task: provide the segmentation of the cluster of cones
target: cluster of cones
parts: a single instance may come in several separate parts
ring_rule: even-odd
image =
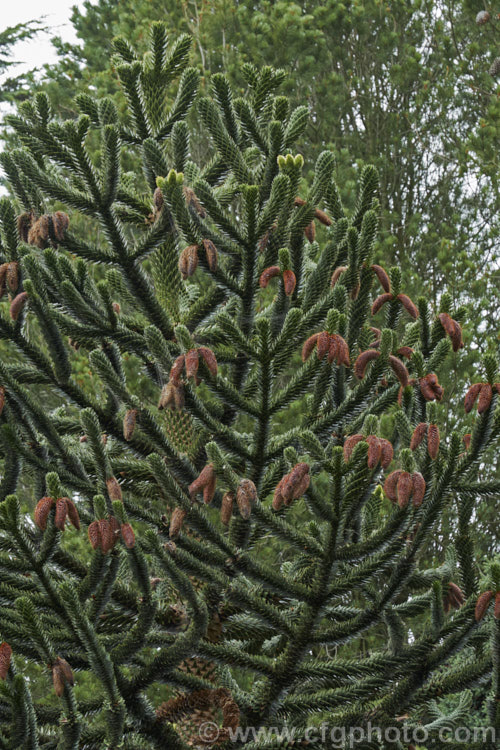
[[[133,548],[135,544],[135,534],[130,524],[126,523],[119,524],[116,518],[110,516],[106,519],[93,521],[88,528],[88,538],[94,550],[98,548],[105,554],[111,550],[115,545],[118,537],[121,536],[127,548]],[[80,518],[75,505],[72,500],[66,497],[56,498],[47,496],[40,499],[35,509],[34,516],[35,523],[41,530],[45,531],[50,510],[55,507],[54,526],[63,533],[67,520],[78,530],[80,529]],[[109,480],[110,484],[108,493],[111,489],[112,499],[121,499],[121,489],[119,498],[117,497],[113,482]],[[110,478],[120,487],[114,477]]]
[[[409,385],[414,386],[418,385],[421,394],[425,401],[429,402],[434,400],[441,401],[444,393],[444,390],[438,381],[437,375],[433,372],[421,377],[417,380],[409,377],[408,370],[402,361],[397,357],[393,355],[389,355],[389,363],[401,386],[398,395],[398,403],[401,404],[403,388]],[[369,363],[379,358],[381,354],[377,349],[371,348],[359,354],[354,364],[354,373],[358,379],[362,379],[365,375],[366,369]],[[397,351],[403,356],[411,356],[412,350],[408,347],[402,347]]]
[[[267,267],[261,274],[259,280],[259,284],[261,288],[267,288],[268,285],[271,279],[276,277],[281,276],[283,280],[283,287],[286,296],[291,296],[295,290],[296,284],[296,277],[293,271],[288,269],[283,271],[278,265]]]
[[[17,217],[17,224],[19,236],[21,240],[39,248],[44,249],[50,245],[57,247],[64,239],[65,234],[69,226],[69,218],[67,214],[61,211],[57,211],[49,214],[44,214],[37,218],[33,212],[26,212]]]
[[[20,279],[19,276],[19,264],[16,260],[0,264],[0,299],[8,289],[11,298],[10,307],[10,316],[12,320],[17,320],[28,299],[28,293],[23,291],[16,295],[15,294],[19,286]]]
[[[283,505],[288,506],[296,499],[298,499],[305,493],[310,483],[309,464],[302,462],[296,464],[287,474],[283,476],[275,489],[272,506],[275,511],[279,511]]]
[[[438,381],[437,375],[434,373],[430,373],[420,378],[418,382],[423,399],[428,402],[436,400],[437,401],[441,401],[444,394],[444,390]]]
[[[135,545],[135,535],[130,523],[124,523],[120,524],[114,516],[108,516],[108,518],[93,521],[89,526],[87,531],[89,540],[93,550],[100,549],[104,555],[112,550],[116,544],[117,540],[121,536],[126,547],[131,550]]]
[[[365,436],[361,434],[354,434],[347,437],[344,443],[343,449],[344,459],[347,463],[349,461],[356,445],[365,440],[369,445],[367,457],[367,462],[368,468],[373,469],[380,463],[384,469],[389,466],[393,458],[393,446],[389,440],[373,435]]]
[[[477,410],[478,414],[484,414],[489,408],[495,391],[500,395],[500,383],[495,383],[492,385],[489,383],[476,383],[469,388],[466,394],[464,402],[464,408],[466,413],[470,413],[477,399]]]
[[[412,451],[416,450],[423,441],[426,436],[427,440],[427,447],[429,456],[432,460],[436,459],[439,451],[440,439],[439,427],[435,424],[429,424],[426,422],[422,422],[417,425],[413,433],[410,444],[410,448]]]
[[[187,206],[202,218],[202,219],[206,217],[206,212],[195,193],[193,189],[187,186],[183,186],[183,192]],[[161,188],[157,187],[154,191],[153,196],[153,213],[149,218],[154,221],[157,220],[165,204],[164,196]]]
[[[56,498],[45,496],[38,501],[34,513],[34,519],[37,526],[43,531],[46,529],[48,516],[52,508],[55,506],[54,526],[63,533],[67,519],[78,531],[80,528],[80,521],[78,512],[75,505],[72,500],[66,497]]]
[[[199,249],[203,247],[207,264],[209,269],[214,272],[217,268],[218,260],[218,255],[217,250],[213,242],[209,239],[203,239],[200,245],[190,245],[183,249],[179,256],[178,266],[182,277],[185,280],[193,275],[197,269],[199,262]]]
[[[307,339],[304,344],[302,350],[302,361],[307,361],[315,346],[317,353],[318,359],[322,360],[326,355],[328,363],[332,363],[335,359],[338,365],[343,365],[348,367],[350,363],[349,356],[349,349],[346,341],[338,334],[331,334],[325,331],[314,334]]]
[[[422,503],[425,494],[426,486],[425,480],[421,473],[416,471],[412,473],[399,469],[390,473],[387,477],[384,484],[384,492],[391,501],[398,504],[400,508],[406,508],[411,498],[414,507],[418,508]]]
[[[452,343],[453,352],[457,352],[459,349],[464,347],[462,336],[462,329],[459,323],[455,320],[447,313],[439,313],[438,318],[446,333],[449,337]]]
[[[217,360],[211,349],[204,346],[191,349],[185,354],[178,356],[174,362],[170,371],[169,380],[163,387],[159,397],[158,408],[160,410],[170,408],[178,410],[182,409],[184,405],[184,392],[182,376],[184,372],[186,380],[193,379],[197,386],[201,381],[198,376],[198,372],[200,360],[203,361],[212,377],[216,377],[218,370]]]
[[[366,369],[369,363],[377,359],[381,356],[381,352],[374,348],[360,352],[354,364],[354,373],[358,379],[362,379],[365,375]],[[404,387],[409,384],[410,380],[408,370],[402,361],[397,357],[391,354],[388,359],[391,368],[398,379],[402,387]]]
[[[412,318],[416,319],[419,314],[417,308],[411,299],[406,294],[400,294],[394,295],[391,291],[391,284],[389,276],[383,267],[376,265],[371,266],[378,279],[384,291],[384,294],[378,296],[373,303],[371,312],[374,316],[386,303],[396,300],[403,306]]]
[[[221,520],[224,525],[228,525],[232,516],[235,503],[242,518],[246,520],[250,518],[253,505],[257,500],[257,490],[254,483],[250,479],[242,478],[239,483],[235,492],[231,491],[226,492],[222,499],[220,513]],[[202,470],[199,475],[191,484],[188,489],[191,499],[201,493],[205,504],[210,504],[215,494],[217,483],[217,476],[213,464],[209,463]],[[169,538],[174,539],[178,536],[188,512],[179,506],[172,511],[169,528]]]

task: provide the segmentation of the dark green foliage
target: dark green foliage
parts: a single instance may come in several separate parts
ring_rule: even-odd
[[[474,422],[469,450],[447,426],[445,413],[426,398],[422,381],[445,366],[451,348],[435,312],[421,299],[416,322],[395,298],[372,321],[375,277],[372,267],[379,209],[376,170],[367,166],[360,172],[358,201],[350,214],[341,207],[331,152],[320,153],[310,182],[303,176],[304,158],[293,153],[306,124],[305,108],[293,109],[278,92],[283,72],[245,66],[248,96],[236,99],[224,75],[213,76],[211,93],[193,105],[210,138],[212,157],[201,165],[194,161],[185,117],[194,100],[198,78],[187,64],[189,38],[168,42],[164,26],[153,25],[149,52],[140,59],[125,40],[116,40],[117,70],[130,107],[123,123],[110,101],[79,97],[80,117],[64,124],[52,118],[48,100],[41,94],[10,120],[23,146],[0,156],[19,203],[2,203],[2,262],[19,262],[20,287],[29,297],[15,322],[3,297],[0,333],[11,356],[0,363],[0,383],[5,390],[0,445],[4,466],[0,514],[0,634],[14,650],[10,669],[0,691],[3,748],[185,748],[206,720],[221,721],[215,696],[222,700],[225,728],[305,727],[326,720],[333,727],[424,725],[435,748],[442,723],[457,724],[466,711],[469,687],[480,684],[489,695],[489,723],[500,729],[494,701],[498,694],[498,625],[491,610],[479,626],[473,614],[477,597],[482,590],[471,531],[477,498],[498,495],[497,482],[483,482],[477,467],[499,440],[498,392]],[[442,439],[437,459],[408,448],[416,424],[439,421]],[[34,527],[25,498],[30,491],[36,498],[73,499],[83,528],[62,531],[61,510],[72,506],[43,500],[36,508]],[[445,513],[456,513],[458,536],[440,540],[440,558],[430,569],[425,563],[429,545],[441,534]],[[413,501],[404,502],[402,484],[395,504],[385,478],[395,470],[412,473]],[[73,374],[79,346],[89,357],[93,390],[81,387]],[[16,233],[15,213],[32,212],[32,232],[25,243]],[[466,598],[456,610],[443,601],[451,581],[462,588]],[[393,296],[405,292],[405,279],[398,266],[390,271]],[[69,212],[69,230],[55,232],[56,210]],[[251,735],[237,746],[277,747],[275,736],[256,743]],[[498,382],[497,362],[487,357],[485,380]],[[124,172],[131,154],[144,165],[141,174]],[[362,372],[357,356],[371,347],[376,354]],[[400,346],[411,346],[406,387]],[[74,677],[59,676],[59,658],[69,664]],[[423,476],[426,490],[417,502],[417,471]],[[451,662],[466,646],[476,657]],[[500,588],[494,566],[485,587]],[[347,266],[332,289],[331,276],[339,266]],[[177,95],[167,96],[172,79],[178,79]]]

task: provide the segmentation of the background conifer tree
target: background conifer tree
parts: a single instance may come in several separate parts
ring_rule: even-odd
[[[115,40],[116,68],[130,107],[124,123],[111,100],[78,96],[79,119],[62,122],[52,117],[48,98],[41,93],[9,120],[24,146],[0,156],[18,200],[0,202],[2,241],[0,334],[12,355],[0,362],[2,481],[0,487],[0,682],[1,745],[6,748],[177,748],[222,745],[236,729],[290,726],[297,732],[326,718],[331,727],[426,726],[430,747],[440,747],[439,727],[465,722],[472,684],[482,683],[489,691],[486,723],[499,728],[500,566],[479,570],[474,557],[474,510],[478,498],[498,496],[498,482],[481,482],[477,467],[498,439],[498,366],[493,356],[485,357],[483,381],[470,385],[464,409],[478,412],[470,436],[447,430],[438,375],[451,351],[461,350],[463,309],[454,311],[446,294],[440,310],[431,311],[425,299],[410,300],[399,267],[386,270],[372,261],[379,211],[376,170],[363,168],[355,210],[346,214],[335,182],[333,154],[321,152],[309,184],[302,178],[303,157],[294,153],[308,116],[278,93],[282,71],[244,65],[250,96],[235,99],[223,74],[213,75],[211,95],[196,100],[195,111],[212,143],[212,157],[201,165],[193,162],[186,116],[196,97],[199,76],[187,63],[191,40],[186,36],[168,43],[164,25],[153,24],[149,51],[140,59],[124,39]],[[440,558],[430,570],[421,564],[426,546],[440,531],[444,512],[456,515],[457,537],[443,539]],[[72,368],[78,348],[88,350],[94,393],[77,385]],[[280,747],[279,738],[256,739],[250,734],[234,746]],[[218,724],[217,736],[200,738],[200,726],[208,720]],[[126,171],[140,155],[143,173]],[[34,512],[25,505],[31,491],[38,500]],[[166,94],[173,79],[179,81],[173,101]]]

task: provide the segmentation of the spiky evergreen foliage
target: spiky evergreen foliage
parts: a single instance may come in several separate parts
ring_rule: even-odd
[[[331,727],[428,723],[430,747],[439,747],[438,730],[447,720],[453,727],[468,708],[466,688],[478,682],[491,683],[490,722],[498,728],[499,624],[490,608],[478,624],[474,611],[479,593],[500,588],[498,570],[479,583],[472,533],[476,499],[500,490],[477,479],[481,456],[498,437],[497,389],[486,389],[467,450],[458,434],[447,434],[436,374],[461,337],[452,317],[435,318],[423,298],[414,308],[397,267],[388,274],[370,263],[377,232],[377,174],[372,168],[362,171],[357,209],[346,217],[335,185],[333,155],[322,152],[307,185],[301,155],[291,155],[308,119],[305,107],[293,110],[277,92],[283,73],[246,66],[247,96],[234,99],[223,75],[213,77],[213,96],[196,101],[195,110],[213,144],[213,159],[203,166],[191,162],[186,116],[196,95],[197,71],[186,67],[189,38],[168,44],[164,27],[153,25],[150,53],[139,60],[124,40],[116,40],[116,67],[130,106],[128,123],[121,123],[110,101],[80,97],[81,116],[74,122],[55,122],[43,94],[10,120],[23,146],[0,157],[19,201],[1,203],[3,266],[12,303],[1,302],[0,334],[10,354],[0,362],[3,477],[1,485],[0,593],[1,669],[2,748],[181,748],[197,742],[198,725],[208,717],[222,724],[220,742],[237,726],[303,728],[326,717]],[[457,537],[444,540],[444,558],[431,569],[421,568],[427,540],[438,532],[445,508],[457,515]],[[87,351],[96,391],[92,394],[76,383],[71,367]],[[129,391],[125,369],[131,362],[142,369],[148,385],[140,395]],[[39,501],[34,521],[19,507],[30,487]],[[459,693],[459,704],[446,716],[434,700]],[[279,746],[278,738],[251,739],[234,746],[269,748]],[[126,173],[129,152],[142,155],[143,175]],[[379,279],[385,296],[374,303],[381,332],[372,327],[370,308]],[[494,360],[485,362],[487,385],[499,380]],[[62,533],[66,516],[78,527],[73,500],[83,529]],[[166,96],[175,77],[181,77],[174,100]],[[468,659],[450,661],[467,644]],[[91,682],[92,697],[79,689]],[[98,161],[89,154],[100,143]]]

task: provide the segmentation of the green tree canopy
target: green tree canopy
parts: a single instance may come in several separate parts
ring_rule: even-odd
[[[15,198],[0,201],[0,335],[10,355],[0,360],[0,717],[0,744],[9,750],[186,749],[196,743],[218,748],[241,728],[238,746],[252,750],[282,747],[278,732],[290,726],[301,739],[306,728],[326,720],[332,730],[402,729],[426,731],[428,750],[441,749],[440,728],[470,727],[471,687],[480,686],[481,727],[500,730],[500,565],[492,552],[483,566],[475,516],[481,501],[498,498],[500,484],[484,468],[500,439],[500,373],[498,359],[491,351],[483,358],[479,382],[462,381],[466,402],[439,382],[474,325],[444,292],[436,309],[424,296],[412,301],[402,267],[375,263],[380,212],[377,169],[363,165],[354,207],[344,206],[335,177],[335,154],[324,148],[310,167],[297,147],[307,127],[307,111],[282,96],[283,71],[244,63],[245,97],[218,71],[198,98],[199,70],[189,65],[191,38],[168,39],[164,24],[153,23],[149,49],[139,55],[123,37],[114,40],[114,63],[128,105],[122,116],[111,98],[79,93],[77,118],[60,120],[42,92],[8,119],[21,145],[0,155]],[[78,348],[88,351],[94,389],[79,387],[73,370]],[[495,750],[489,733],[468,743],[469,750]],[[209,144],[202,160],[193,146],[203,126]],[[471,428],[466,436],[453,426],[464,409]],[[34,514],[25,499],[29,486],[38,498]],[[394,742],[374,739],[368,747],[383,750]],[[134,359],[135,376],[128,376],[126,359]]]

